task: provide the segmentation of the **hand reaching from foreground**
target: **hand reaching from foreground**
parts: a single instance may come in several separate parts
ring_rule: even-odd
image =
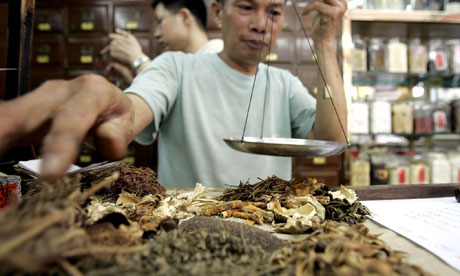
[[[103,155],[109,159],[120,159],[125,155],[126,147],[133,137],[134,108],[131,100],[116,87],[100,76],[94,75],[85,75],[70,81],[49,81],[26,95],[11,101],[0,103],[0,155],[13,146],[42,143],[42,155],[43,159],[42,174],[44,179],[53,180],[62,176],[70,165],[77,157],[82,143],[89,133],[93,137],[95,144]]]

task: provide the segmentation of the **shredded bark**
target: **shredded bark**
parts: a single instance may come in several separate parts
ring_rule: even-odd
[[[166,195],[166,188],[159,183],[155,173],[152,169],[145,167],[136,168],[133,164],[126,164],[121,168],[119,180],[115,181],[109,189],[109,193],[112,199],[116,201],[122,192],[126,192],[136,195],[134,196],[142,197],[150,194],[153,195],[160,195],[163,199]]]

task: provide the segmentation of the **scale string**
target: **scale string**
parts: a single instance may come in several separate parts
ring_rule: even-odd
[[[263,111],[262,120],[261,132],[260,136],[261,140],[263,138],[264,124],[265,117],[266,107],[267,94],[269,85],[271,85],[270,80],[269,74],[270,62],[271,59],[269,58],[268,57],[267,64],[266,83],[264,99]],[[271,25],[271,31],[270,35],[269,48],[268,55],[270,58],[272,46],[272,42],[273,26],[274,21],[272,18]],[[274,0],[272,0],[271,4],[272,4]]]
[[[247,125],[248,119],[249,114],[253,96],[254,91],[257,77],[258,71],[263,49],[264,48],[264,44],[266,32],[268,26],[268,22],[270,15],[268,12],[263,34],[262,41],[262,45],[260,50],[255,74],[252,88],[250,98],[247,112],[242,135],[241,140],[242,144],[244,141],[244,137]],[[269,9],[270,11],[271,5],[271,4],[270,4]],[[271,2],[272,4],[274,0],[271,0]]]
[[[306,38],[313,55],[314,59],[319,71],[322,80],[324,84],[324,86],[329,96],[338,120],[342,131],[347,143],[348,145],[349,143],[348,138],[339,115],[337,109],[330,91],[321,68],[317,59],[317,56],[310,42],[310,40],[308,36],[300,16],[297,9],[295,2],[295,0],[291,0],[292,3],[296,14],[299,21],[304,34]]]
[[[308,36],[300,16],[296,7],[295,0],[291,0],[293,7],[302,29],[312,53],[319,72],[325,88],[328,94],[334,109],[334,111],[339,122],[341,129],[346,140],[347,144],[349,144],[349,141],[336,107],[332,96],[317,58],[316,52],[311,44]],[[259,66],[257,66],[253,84],[250,97],[248,108],[244,125],[243,132],[241,140],[242,144],[244,141],[244,137],[246,129],[251,105],[256,82]],[[266,103],[267,92],[268,88],[269,74],[270,59],[268,59],[267,64],[267,82],[265,92],[264,101],[262,122],[261,133],[261,139],[263,136],[263,132],[265,115]],[[263,40],[264,42],[266,31],[267,33],[268,22],[270,14],[268,12],[265,26],[265,30],[263,34]],[[269,55],[271,51],[272,36],[273,28],[273,18],[272,20],[272,24],[270,40],[269,47]],[[262,45],[259,53],[258,64],[260,63],[262,52],[264,45]],[[269,9],[270,10],[272,4],[274,0],[271,0],[270,4]]]

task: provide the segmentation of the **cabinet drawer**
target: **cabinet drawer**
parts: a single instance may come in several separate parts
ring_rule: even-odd
[[[98,6],[82,6],[72,7],[69,13],[69,32],[87,32],[108,33],[108,23],[109,19],[108,6],[104,5]]]
[[[115,28],[123,29],[133,31],[151,31],[153,22],[152,18],[153,12],[150,6],[137,6],[139,7],[131,6],[114,6],[114,24]]]
[[[279,35],[279,36],[274,47],[272,47],[271,51],[272,52],[268,55],[266,60],[271,62],[290,63],[294,62],[295,58],[294,39],[292,35],[288,33],[283,33]]]
[[[293,159],[293,163],[297,166],[320,167],[337,168],[341,168],[342,166],[342,155],[339,155],[335,156],[326,157],[306,158],[295,158]]]
[[[94,66],[97,60],[99,52],[108,44],[107,38],[102,38],[98,39],[69,39],[68,44],[68,62],[69,66]]]
[[[313,53],[312,52],[309,44],[307,39],[303,34],[299,34],[296,38],[296,50],[297,54],[298,62],[303,64],[308,63],[314,63]],[[310,42],[312,46],[313,47],[314,47],[314,43],[312,39],[310,37]]]
[[[135,33],[134,35],[138,41],[144,53],[148,56],[152,58],[156,56],[157,52],[157,45],[155,40],[151,34],[149,33]]]
[[[36,88],[42,84],[46,81],[56,79],[64,79],[65,75],[63,70],[47,70],[45,71],[41,69],[43,68],[32,67],[31,69],[30,82],[30,89],[32,90]]]
[[[36,9],[34,17],[34,31],[38,33],[61,33],[65,32],[65,9],[62,7],[41,7]]]
[[[64,41],[62,37],[50,38],[41,38],[36,36],[33,42],[32,57],[32,64],[37,65],[47,65],[64,66],[65,54],[65,48]]]

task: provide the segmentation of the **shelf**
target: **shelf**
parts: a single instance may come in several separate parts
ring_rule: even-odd
[[[425,85],[432,86],[440,86],[448,88],[456,87],[460,87],[460,75],[456,74],[442,73],[428,73],[424,74],[410,73],[399,73],[377,72],[353,72],[353,77],[352,82],[354,86],[375,86],[382,85],[398,87],[405,87],[412,86],[420,82],[424,82]]]
[[[353,21],[370,21],[393,22],[404,22],[427,23],[460,23],[460,13],[453,13],[433,11],[403,11],[381,10],[355,9],[353,10],[348,10],[346,14],[346,18]]]

